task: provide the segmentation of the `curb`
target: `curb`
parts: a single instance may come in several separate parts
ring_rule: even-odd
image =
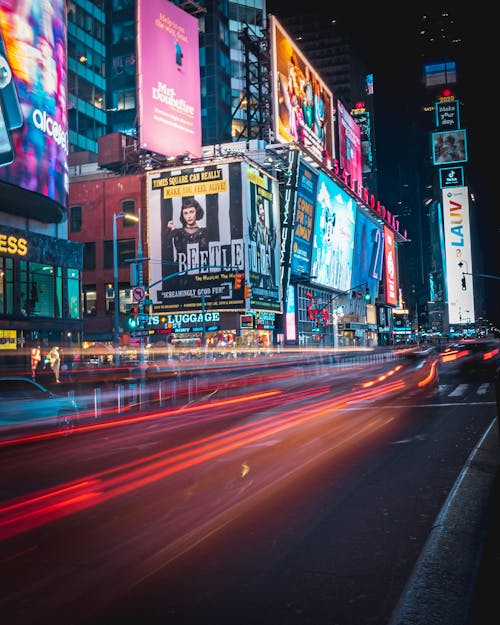
[[[500,458],[497,423],[495,418],[471,454],[436,519],[434,525],[393,613],[388,625],[467,625],[474,596],[492,489],[497,473],[500,469]]]

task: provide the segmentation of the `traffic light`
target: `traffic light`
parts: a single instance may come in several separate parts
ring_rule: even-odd
[[[251,296],[251,286],[249,285],[245,285],[244,288],[244,297],[245,299],[249,299]]]
[[[365,290],[364,299],[366,303],[371,303],[371,296],[369,287],[367,286]]]
[[[244,274],[240,273],[236,273],[234,279],[234,289],[237,290],[241,288],[244,280]]]
[[[130,310],[130,315],[128,319],[128,325],[130,329],[134,329],[137,328],[138,324],[138,307],[136,306],[132,306]]]
[[[461,279],[461,285],[463,291],[467,290],[465,275],[463,275]]]

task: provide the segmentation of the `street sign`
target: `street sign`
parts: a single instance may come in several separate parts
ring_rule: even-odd
[[[133,296],[134,301],[139,302],[143,301],[145,297],[145,291],[144,287],[140,286],[138,286],[133,289],[132,297]]]

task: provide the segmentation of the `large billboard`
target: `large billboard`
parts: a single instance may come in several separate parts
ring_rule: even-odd
[[[198,20],[167,0],[137,0],[137,69],[139,130],[140,148],[167,156],[178,156],[184,154],[194,157],[201,157],[201,107]]]
[[[352,270],[351,287],[356,287],[361,285],[366,281],[370,290],[372,301],[378,296],[379,284],[382,278],[383,254],[383,233],[382,229],[366,216],[362,210],[358,208],[356,218],[353,266]]]
[[[272,90],[274,114],[273,118],[274,126],[273,130],[278,141],[288,143],[296,142],[307,148],[321,161],[329,166],[334,157],[332,93],[294,43],[292,38],[272,15],[270,20],[272,69],[273,83]]]
[[[0,0],[0,193],[2,197],[2,209],[46,222],[61,220],[67,207],[69,186],[67,159],[68,149],[66,23],[66,0],[53,0],[49,3]],[[27,192],[35,192],[43,196],[36,200]]]
[[[356,212],[356,202],[339,186],[321,171],[318,177],[317,197],[315,209],[315,214],[311,271],[311,281],[320,285],[342,291],[350,290],[352,269]]]
[[[212,164],[160,170],[148,174],[147,187],[148,236],[150,255],[150,294],[156,312],[213,310],[239,310],[251,307],[255,310],[281,311],[279,211],[278,185],[275,178],[239,159]],[[235,283],[236,273],[245,275],[244,281],[239,288]],[[244,285],[251,288],[251,295],[246,302]]]
[[[470,233],[468,187],[458,187],[456,188],[443,190],[443,219],[446,271],[446,278],[449,324],[456,324],[475,323],[473,284],[472,276],[473,272]],[[465,278],[465,289],[462,288],[462,278]]]
[[[339,141],[338,146],[338,158],[340,167],[346,171],[350,177],[350,187],[353,188],[356,181],[360,189],[363,182],[362,152],[361,145],[361,130],[359,126],[339,99],[337,101],[338,121],[337,119],[338,137]]]

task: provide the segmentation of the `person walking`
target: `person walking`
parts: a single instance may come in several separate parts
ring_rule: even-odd
[[[61,383],[59,378],[61,361],[60,359],[59,346],[54,346],[49,353],[49,362],[55,376],[56,383]]]
[[[31,350],[31,365],[32,379],[35,380],[36,375],[36,371],[38,367],[41,360],[41,350],[40,345],[35,345]]]

